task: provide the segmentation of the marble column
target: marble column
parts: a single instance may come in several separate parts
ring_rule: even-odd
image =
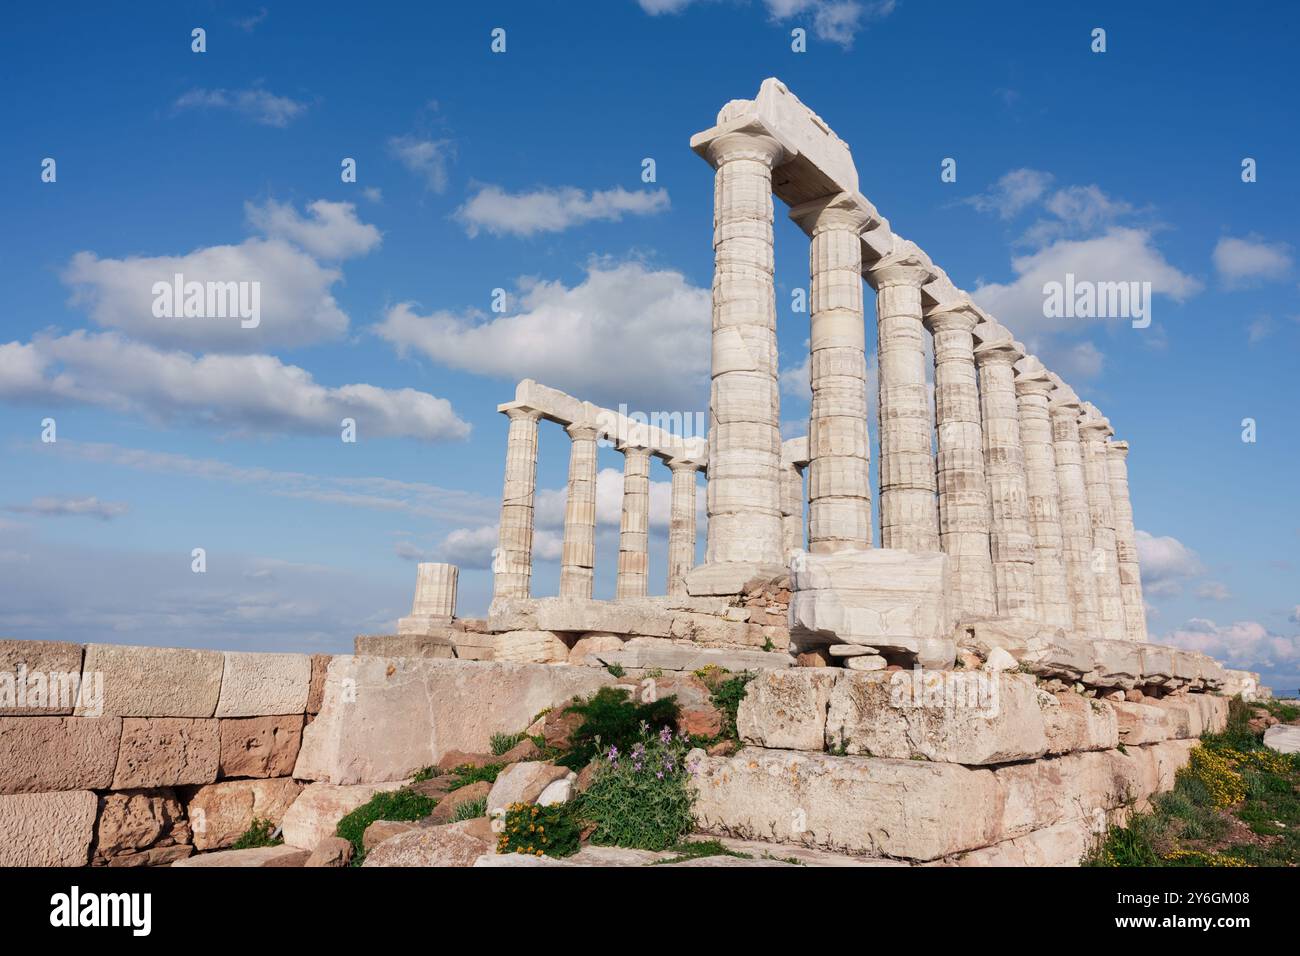
[[[694,566],[696,547],[696,477],[699,467],[695,462],[673,459],[668,462],[671,472],[671,502],[668,547],[668,595],[679,596],[686,594],[686,574]]]
[[[1049,397],[1054,387],[1041,363],[1032,355],[1017,362],[1015,384],[1019,408],[1021,441],[1024,454],[1026,483],[1028,493],[1030,529],[1034,546],[1034,573],[1036,588],[1038,619],[1048,624],[1068,629],[1072,626],[1071,602],[1065,566],[1060,514],[1056,459],[1049,408]]]
[[[417,568],[417,582],[411,614],[398,620],[397,630],[399,634],[411,634],[428,635],[438,633],[450,626],[455,615],[458,574],[458,566],[446,563],[418,563]]]
[[[715,168],[714,207],[715,269],[712,292],[712,378],[710,402],[708,512],[706,564],[783,564],[779,465],[780,447],[778,369],[774,288],[772,169],[785,155],[778,141],[754,129],[725,131],[707,144],[706,155]]]
[[[980,405],[972,332],[979,318],[968,306],[934,312],[924,320],[934,339],[938,506],[940,543],[949,560],[958,617],[970,619],[987,618],[996,615],[996,595],[990,545],[990,508],[984,461]]]
[[[1092,568],[1097,584],[1101,637],[1112,640],[1124,640],[1127,636],[1122,605],[1114,518],[1107,459],[1106,438],[1114,432],[1107,419],[1090,403],[1083,403],[1079,425],[1085,478],[1093,534]]]
[[[529,598],[532,564],[532,553],[539,411],[525,406],[507,405],[499,408],[509,419],[505,475],[499,531],[499,545],[493,560],[494,581],[493,600]]]
[[[571,444],[564,524],[559,592],[561,597],[592,599],[593,589],[595,546],[597,459],[597,429],[591,425],[571,424],[565,428],[571,440]]]
[[[651,454],[647,448],[634,446],[622,446],[624,461],[622,508],[616,587],[616,599],[643,597],[648,593],[649,467]]]
[[[870,549],[873,540],[869,477],[865,345],[860,232],[877,217],[865,200],[848,193],[840,193],[797,206],[789,215],[811,235],[810,258],[811,290],[810,341],[811,404],[808,436],[810,461],[806,470],[808,501],[808,551],[815,553]]]
[[[1144,642],[1148,640],[1145,616],[1145,607],[1141,583],[1126,459],[1129,451],[1129,444],[1125,441],[1107,443],[1107,463],[1116,533],[1117,561],[1120,579],[1121,598],[1126,634],[1129,640]]]
[[[1018,404],[1015,392],[1013,364],[1023,357],[1023,351],[1003,328],[982,322],[974,332],[980,343],[974,350],[980,385],[985,464],[990,500],[991,555],[997,592],[997,611],[1000,616],[1027,619],[1037,619],[1036,585],[1033,570],[1034,550],[1030,529],[1024,455],[1020,437]]]
[[[795,551],[805,550],[804,477],[802,469],[793,463],[783,463],[781,491],[782,497],[783,531],[784,550],[787,558]]]
[[[919,552],[940,551],[934,451],[925,372],[925,330],[922,323],[921,286],[932,277],[929,268],[912,254],[892,254],[871,265],[865,274],[877,292],[877,329],[879,384],[880,483],[881,547]]]
[[[1051,418],[1058,487],[1064,561],[1071,605],[1072,633],[1077,637],[1091,639],[1101,637],[1100,619],[1096,579],[1092,569],[1092,524],[1083,466],[1078,417],[1081,405],[1077,396],[1069,386],[1049,373],[1055,389],[1049,398],[1049,413]]]

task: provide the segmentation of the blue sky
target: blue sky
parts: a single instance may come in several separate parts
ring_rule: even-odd
[[[485,611],[507,423],[494,409],[528,376],[597,402],[643,411],[693,413],[707,408],[712,172],[686,145],[728,99],[753,97],[765,76],[779,76],[851,145],[864,192],[890,221],[1108,416],[1126,440],[1152,634],[1263,671],[1279,689],[1300,687],[1300,516],[1292,499],[1298,442],[1293,371],[1300,325],[1293,232],[1299,198],[1293,50],[1300,14],[1290,3],[1256,4],[1231,16],[1211,3],[941,4],[911,0],[614,0],[587,4],[476,4],[367,10],[341,4],[181,3],[23,9],[0,40],[6,78],[0,156],[0,279],[6,292],[0,342],[0,632],[19,637],[264,649],[346,650],[357,632],[386,632],[409,607],[418,558],[461,563],[461,613]],[[799,435],[807,414],[806,315],[790,311],[791,290],[807,284],[807,241],[778,203],[776,237],[784,431]],[[1044,320],[1041,282],[1065,274],[1151,281],[1155,294],[1150,329],[1121,320]],[[172,274],[262,281],[262,321],[152,318],[150,284]],[[536,593],[554,593],[568,438],[542,426]],[[597,596],[613,593],[619,455],[603,450]],[[655,466],[651,587],[663,587],[668,470]],[[358,420],[359,441],[340,441],[341,418]],[[191,573],[191,551],[206,549],[207,573]],[[191,52],[192,28],[206,29],[207,52]],[[343,158],[357,160],[357,182],[340,181]],[[957,159],[957,182],[940,181],[943,159]],[[491,312],[493,289],[507,290],[506,313]],[[40,441],[44,418],[56,419],[57,442]],[[1106,29],[1106,52],[1091,52],[1093,28]],[[791,51],[794,28],[807,30],[807,52]],[[1243,158],[1257,161],[1257,182],[1242,182]],[[496,27],[507,31],[504,54],[489,48]],[[56,181],[41,181],[44,158],[56,160]],[[1256,442],[1242,441],[1244,418],[1256,420]],[[655,160],[655,183],[642,182],[643,159]]]

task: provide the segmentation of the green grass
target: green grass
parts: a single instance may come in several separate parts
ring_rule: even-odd
[[[482,781],[494,784],[505,764],[494,763],[478,767],[468,764],[460,765],[449,772],[455,777],[448,787],[448,792],[456,790],[473,783]]]
[[[704,857],[725,856],[747,859],[753,859],[752,855],[728,849],[717,839],[689,842],[682,842],[668,848],[669,851],[675,853],[674,857],[655,861],[654,865],[670,865]]]
[[[366,828],[378,820],[399,821],[415,821],[429,815],[436,805],[436,800],[407,789],[377,793],[370,801],[343,817],[336,826],[336,835],[348,840],[353,846],[352,866],[360,866],[365,854],[363,839]]]
[[[272,838],[271,834],[275,831],[276,827],[271,821],[256,817],[245,832],[234,843],[231,848],[236,850],[263,847],[279,846],[284,842],[282,837]]]
[[[415,773],[411,779],[411,783],[417,783],[426,782],[435,778],[441,775],[441,771],[436,766],[426,766]]]
[[[464,802],[456,806],[452,818],[452,822],[460,822],[485,816],[487,812],[487,797],[477,799]]]
[[[490,740],[490,747],[493,755],[500,756],[506,753],[527,738],[525,733],[521,732],[513,734],[497,733],[492,734]]]

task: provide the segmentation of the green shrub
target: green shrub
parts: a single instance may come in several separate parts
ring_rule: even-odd
[[[738,708],[746,693],[748,683],[754,679],[755,673],[746,671],[738,674],[729,675],[719,680],[711,688],[711,701],[722,714],[723,722],[720,738],[734,740],[738,740],[738,732],[736,724]]]
[[[277,827],[269,820],[255,817],[245,832],[232,844],[232,849],[247,849],[251,848],[276,846],[283,843],[283,837],[272,838],[272,834]]]
[[[459,789],[472,783],[483,781],[490,783],[495,783],[497,777],[506,764],[489,764],[479,767],[464,763],[451,771],[455,778],[448,787],[448,792]]]
[[[578,851],[580,842],[580,826],[575,816],[573,805],[569,803],[540,806],[535,804],[515,803],[506,808],[503,830],[498,837],[497,853],[523,853],[538,856],[567,857]]]
[[[591,838],[593,843],[659,851],[676,845],[693,826],[692,808],[693,794],[689,787],[690,768],[685,765],[689,742],[665,726],[657,730],[644,723],[638,741],[625,752],[614,746],[602,747],[602,754],[588,789],[577,800],[577,810],[584,821],[594,826]]]
[[[452,822],[460,822],[485,816],[487,812],[487,797],[468,801],[458,804],[453,812]]]
[[[429,815],[436,805],[436,800],[407,789],[377,793],[370,801],[343,817],[336,826],[336,835],[348,840],[354,847],[353,865],[359,866],[365,855],[363,837],[367,827],[378,820],[399,821],[415,821]]]
[[[745,859],[754,859],[751,854],[730,850],[719,841],[715,839],[678,843],[668,849],[676,855],[673,857],[655,861],[655,865],[669,865],[700,858],[718,856],[727,856]]]
[[[525,739],[525,733],[521,732],[515,734],[495,733],[491,735],[490,744],[492,755],[500,756],[506,753]]]
[[[606,687],[598,691],[587,700],[574,703],[566,707],[566,712],[579,714],[585,719],[572,735],[569,752],[555,760],[557,764],[576,770],[583,768],[596,756],[598,750],[607,751],[610,746],[627,751],[640,739],[642,724],[647,724],[654,733],[663,727],[675,728],[679,709],[674,695],[645,704],[634,701],[626,689]]]
[[[415,773],[411,779],[411,783],[419,783],[431,780],[441,775],[441,770],[434,766],[426,766]]]

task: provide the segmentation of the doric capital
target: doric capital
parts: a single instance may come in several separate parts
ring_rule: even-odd
[[[1004,365],[1011,367],[1022,356],[1010,340],[985,342],[974,347],[974,357],[978,366],[993,365]]]
[[[718,134],[695,148],[716,168],[728,162],[739,160],[751,160],[761,162],[772,168],[781,164],[786,159],[789,152],[782,142],[767,132],[760,123],[755,122],[733,129],[718,128]]]
[[[1015,364],[1015,386],[1017,395],[1036,395],[1049,396],[1054,388],[1045,371],[1041,368],[1026,370],[1022,369],[1023,359]]]
[[[858,235],[879,223],[880,217],[874,206],[859,193],[839,192],[796,206],[790,210],[789,217],[811,236],[830,229],[851,231]]]
[[[1109,435],[1113,435],[1114,431],[1109,422],[1091,402],[1083,402],[1081,408],[1079,423],[1080,430],[1089,432],[1089,437],[1098,440],[1102,440]]]
[[[1014,339],[1010,331],[1000,324],[992,320],[986,320],[978,323],[973,330],[974,338],[979,345],[1004,345],[1013,346]]]
[[[970,302],[960,302],[953,305],[934,310],[923,317],[923,322],[932,334],[949,331],[973,332],[980,319]]]
[[[875,289],[893,285],[909,285],[918,289],[936,276],[930,258],[912,242],[895,237],[892,251],[887,255],[869,264],[864,263],[864,276]]]
[[[676,473],[684,471],[696,472],[700,471],[704,467],[702,463],[694,460],[681,458],[669,458],[667,463],[672,472]]]
[[[1108,442],[1106,445],[1107,452],[1109,456],[1122,460],[1126,460],[1129,450],[1129,444],[1126,440]]]
[[[498,406],[498,411],[506,415],[511,421],[522,420],[538,421],[542,416],[542,410],[517,402],[503,404]]]
[[[583,440],[595,440],[598,436],[598,430],[594,425],[587,423],[577,423],[575,422],[565,426],[565,430],[573,441]]]

